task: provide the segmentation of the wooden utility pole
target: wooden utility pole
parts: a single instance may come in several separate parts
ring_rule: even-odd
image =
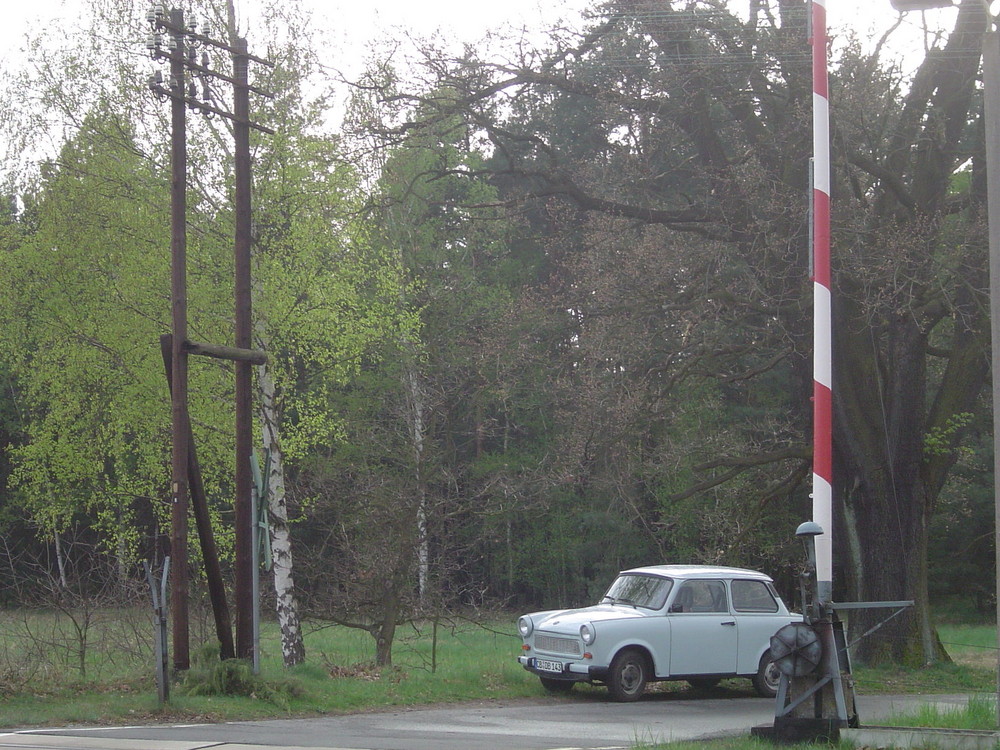
[[[252,438],[252,377],[251,362],[238,359],[235,363],[236,436],[235,463],[236,583],[235,589],[237,614],[236,648],[239,658],[252,658],[254,653],[253,616],[256,605],[253,592],[253,570],[254,522],[251,498],[252,486],[251,460]],[[234,259],[235,283],[235,345],[237,349],[251,350],[251,174],[247,40],[240,38],[233,43],[234,135],[235,224]]]
[[[189,495],[200,543],[207,585],[215,622],[217,636],[220,646],[220,657],[224,659],[235,658],[235,652],[231,620],[219,558],[212,528],[209,507],[189,420],[187,433],[188,483]],[[173,394],[173,377],[171,365],[171,355],[173,348],[173,335],[163,334],[160,340],[162,357],[164,362],[168,386]],[[185,350],[189,352],[194,349],[188,341]]]
[[[269,67],[271,63],[248,53],[246,40],[235,37],[234,9],[229,2],[231,44],[221,43],[198,32],[195,23],[187,24],[182,10],[166,11],[164,4],[155,1],[146,15],[152,29],[146,44],[154,59],[167,59],[170,63],[170,80],[165,87],[159,73],[150,78],[150,89],[162,98],[171,98],[172,126],[171,295],[172,317],[168,377],[171,388],[172,420],[172,550],[171,607],[173,622],[174,670],[189,669],[187,527],[189,476],[197,487],[196,518],[209,576],[209,585],[220,643],[220,656],[254,657],[253,623],[256,603],[253,591],[253,565],[254,525],[251,505],[252,365],[266,362],[266,354],[251,349],[251,166],[249,132],[253,128],[272,135],[273,131],[249,120],[249,93],[273,96],[248,83],[248,65],[251,60]],[[235,326],[233,347],[187,341],[186,256],[186,108],[227,118],[234,123],[235,155]],[[235,478],[236,596],[236,641],[234,650],[228,612],[197,463],[193,458],[193,441],[187,407],[187,357],[189,352],[234,361],[236,374]],[[225,50],[233,56],[233,76],[211,70],[206,51],[198,62],[195,52],[198,47]],[[233,113],[214,104],[208,80],[222,80],[234,86]],[[185,80],[189,72],[203,84],[200,99],[195,82]],[[171,40],[163,50],[163,31]]]
[[[994,537],[996,549],[1000,549],[1000,438],[1000,330],[1000,33],[988,27],[983,43],[984,114],[986,143],[987,171],[990,295],[992,350],[992,382],[994,438],[994,510],[995,520]],[[1000,726],[1000,630],[998,630],[998,654],[996,690],[997,698],[997,725]],[[996,604],[998,617],[1000,617],[1000,555],[996,555]]]
[[[171,372],[172,457],[171,486],[172,507],[171,520],[171,604],[173,651],[173,667],[175,671],[186,670],[190,667],[189,644],[189,590],[187,542],[188,482],[188,436],[189,432],[187,354],[183,347],[187,334],[186,253],[186,192],[187,162],[186,135],[186,105],[183,99],[185,43],[183,10],[174,9],[170,13],[170,22],[175,30],[170,32],[173,46],[170,62],[169,90],[182,96],[171,96],[172,139],[171,144],[171,299],[172,321]]]

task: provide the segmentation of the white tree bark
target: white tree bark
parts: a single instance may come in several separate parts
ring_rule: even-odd
[[[276,595],[276,610],[281,636],[283,660],[286,667],[301,663],[306,657],[297,603],[294,592],[292,544],[288,523],[282,454],[278,434],[278,412],[276,403],[274,382],[266,365],[260,365],[258,369],[258,381],[261,394],[260,403],[260,415],[264,448],[269,453],[270,461],[265,479],[267,490],[270,544],[271,548],[273,577]]]
[[[427,521],[426,494],[423,471],[424,438],[425,434],[424,413],[425,409],[424,394],[414,356],[410,356],[407,364],[405,374],[407,390],[409,396],[411,438],[414,455],[417,490],[418,494],[416,519],[418,536],[417,549],[418,579],[418,594],[421,604],[425,600],[429,570],[429,545],[427,531]]]

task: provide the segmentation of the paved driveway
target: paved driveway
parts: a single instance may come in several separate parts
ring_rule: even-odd
[[[642,742],[702,739],[720,735],[747,733],[753,725],[773,723],[774,701],[748,697],[698,697],[683,693],[650,694],[635,704],[612,703],[596,692],[592,694],[531,701],[494,702],[316,718],[225,723],[221,724],[37,730],[0,734],[0,748],[33,748],[37,750],[200,750],[207,747],[228,750],[269,747],[339,750],[616,750]],[[966,701],[966,696],[858,696],[861,723],[868,725],[923,702],[958,706]]]

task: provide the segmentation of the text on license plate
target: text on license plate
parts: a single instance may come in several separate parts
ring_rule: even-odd
[[[561,662],[535,658],[535,668],[541,671],[558,673],[562,673],[563,669],[563,665]]]

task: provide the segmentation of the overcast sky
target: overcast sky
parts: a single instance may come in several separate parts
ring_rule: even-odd
[[[350,3],[336,0],[303,0],[316,13],[317,23],[330,31],[334,39],[346,39],[350,44],[333,54],[344,55],[363,54],[366,42],[403,27],[425,35],[441,28],[452,39],[474,42],[491,29],[507,24],[540,27],[561,17],[574,16],[577,9],[588,6],[587,0],[506,0],[473,3],[466,0],[359,0]],[[46,27],[57,17],[70,24],[86,4],[86,0],[4,0],[4,19],[0,27],[0,62],[11,59],[21,45],[25,29]],[[827,0],[830,27],[852,27],[865,37],[877,36],[892,25],[899,15],[891,8],[890,0]],[[925,18],[931,24],[945,23],[955,14],[952,10],[907,13],[902,33],[896,35],[899,47],[921,47],[920,25]],[[252,12],[253,0],[236,0],[238,11],[245,17]],[[746,6],[746,0],[733,0],[736,7]],[[331,61],[336,66],[346,65],[347,61]]]
[[[556,19],[586,5],[585,0],[507,0],[473,3],[463,0],[359,0],[344,2],[340,0],[302,0],[304,5],[311,9],[318,25],[330,31],[334,37],[345,37],[359,49],[363,49],[366,42],[405,27],[423,35],[442,29],[457,39],[473,41],[483,36],[485,32],[508,23],[541,27],[544,22]],[[87,0],[1,0],[5,6],[0,31],[0,58],[5,58],[22,44],[25,29],[47,27],[52,20],[62,17],[69,22],[87,5]],[[242,22],[253,13],[254,0],[236,0],[237,12]]]
[[[314,13],[315,24],[330,49],[326,65],[350,78],[360,75],[371,56],[371,44],[399,37],[402,28],[421,38],[441,30],[440,39],[475,43],[489,32],[503,27],[545,29],[561,19],[569,19],[571,26],[580,19],[580,10],[596,5],[599,0],[504,0],[474,3],[464,0],[299,0]],[[92,0],[0,0],[4,5],[4,17],[0,25],[0,85],[5,74],[15,69],[28,31],[35,35],[41,30],[59,42],[62,30],[90,26],[78,20]],[[862,39],[877,39],[900,18],[888,0],[827,0],[828,23],[834,33],[845,28],[854,29]],[[924,43],[923,25],[948,28],[954,20],[955,9],[906,13],[902,27],[893,34],[890,52],[898,58],[910,53],[903,61],[903,73],[911,72],[921,60]],[[242,32],[254,39],[255,7],[266,0],[235,0]],[[749,0],[730,0],[734,8],[746,9]],[[135,40],[135,53],[144,55],[144,40]],[[57,149],[63,135],[54,131],[51,147]],[[0,142],[0,157],[14,146]],[[133,0],[137,8],[146,8],[146,0]],[[185,4],[184,0],[166,0],[168,5]],[[1000,0],[992,0],[994,11],[1000,6]]]

